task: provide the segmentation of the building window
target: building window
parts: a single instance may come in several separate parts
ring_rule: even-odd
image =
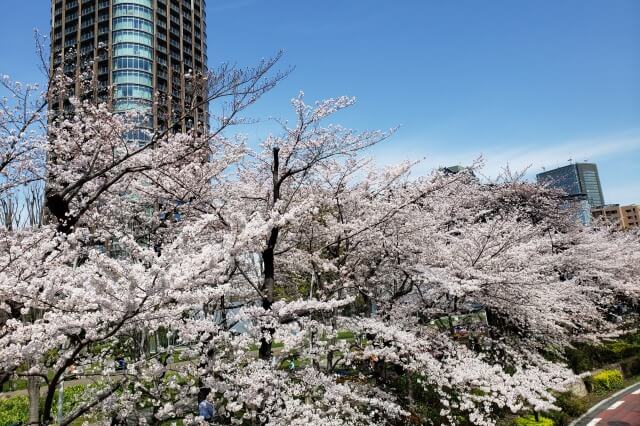
[[[113,49],[113,53],[114,57],[121,56],[136,56],[149,59],[153,59],[153,52],[151,47],[142,45],[135,43],[124,42],[124,43],[115,44]]]
[[[116,30],[128,30],[128,29],[144,31],[148,33],[153,33],[153,26],[152,22],[145,19],[140,18],[136,17],[119,17],[113,19],[113,29]]]
[[[113,43],[136,43],[151,46],[153,41],[152,39],[152,35],[146,32],[141,31],[137,30],[118,30],[113,32]]]

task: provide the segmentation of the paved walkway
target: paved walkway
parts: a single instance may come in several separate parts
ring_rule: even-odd
[[[82,378],[78,379],[66,380],[64,382],[65,389],[66,388],[77,385],[83,385],[90,384],[95,382],[95,380],[87,378]],[[18,396],[23,396],[28,395],[27,389],[21,389],[19,390],[3,392],[0,392],[0,399],[13,397]],[[42,395],[46,394],[47,388],[46,384],[43,384],[40,388],[40,394]]]
[[[588,413],[572,424],[578,426],[640,426],[640,382],[627,388],[617,393],[610,398],[593,407]]]

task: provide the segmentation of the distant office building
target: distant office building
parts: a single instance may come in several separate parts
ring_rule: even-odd
[[[592,209],[592,215],[594,219],[602,219],[611,224],[616,224],[622,230],[634,227],[640,227],[640,205],[633,205],[621,206],[617,204],[607,205]]]
[[[586,195],[587,200],[592,208],[603,206],[605,203],[598,172],[596,164],[590,163],[577,163],[543,172],[537,175],[537,181],[547,183],[553,187],[564,190],[568,196]]]
[[[452,175],[457,174],[463,172],[468,172],[471,176],[475,177],[475,173],[474,172],[471,168],[458,165],[454,165],[456,166],[441,167],[443,168],[439,169],[447,175]]]
[[[449,174],[456,174],[466,170],[466,168],[462,166],[458,165],[454,165],[456,166],[443,167],[442,169],[444,173]]]

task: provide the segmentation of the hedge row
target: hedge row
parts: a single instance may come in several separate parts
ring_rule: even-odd
[[[635,333],[624,336],[618,340],[613,341],[597,345],[593,345],[586,343],[574,343],[572,348],[567,349],[565,354],[570,367],[577,373],[581,373],[598,369],[609,364],[618,363],[625,360],[622,367],[626,376],[631,376],[640,375],[640,360],[636,359],[630,360],[628,359],[636,357],[640,354],[640,333]]]

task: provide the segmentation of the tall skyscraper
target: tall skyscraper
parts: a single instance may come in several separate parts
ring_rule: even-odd
[[[552,186],[563,190],[571,197],[576,197],[585,196],[591,207],[599,207],[605,204],[597,167],[595,163],[577,163],[543,172],[537,175],[538,182],[546,182]]]
[[[175,131],[207,126],[208,114],[202,87],[194,87],[203,79],[192,79],[187,76],[206,72],[207,57],[205,0],[52,0],[51,68],[62,68],[66,75],[73,78],[72,92],[80,98],[109,103],[116,112],[135,110],[143,114],[142,128],[163,130],[172,125]],[[89,87],[84,87],[80,75],[87,70],[91,71],[92,81]],[[64,109],[67,100],[59,99],[50,106],[53,111]]]

